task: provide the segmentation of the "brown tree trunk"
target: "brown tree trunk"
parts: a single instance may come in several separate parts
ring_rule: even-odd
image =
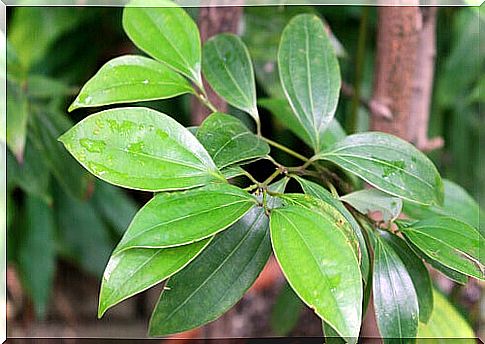
[[[443,144],[441,138],[428,140],[428,124],[433,85],[436,42],[436,8],[403,7],[384,7],[379,9],[376,68],[374,86],[374,93],[372,102],[374,110],[371,119],[371,129],[391,133],[413,143],[423,150],[430,150],[438,148]],[[392,113],[391,118],[384,118],[381,113]]]
[[[419,32],[422,26],[421,13],[419,7],[407,7],[403,8],[391,7],[379,8],[377,43],[377,54],[374,85],[373,103],[389,109],[392,115],[391,119],[384,118],[374,112],[370,122],[372,130],[387,132],[407,140],[411,139],[410,130],[411,100],[413,93],[416,61],[419,42]]]
[[[375,75],[373,97],[369,107],[372,113],[370,126],[372,130],[387,132],[400,137],[416,145],[419,149],[428,150],[439,148],[443,143],[441,138],[428,139],[428,123],[432,96],[436,47],[436,8],[412,7],[380,7],[378,11],[377,56],[375,64]],[[374,337],[379,336],[373,308],[370,303],[364,322],[361,336],[366,337]]]
[[[233,6],[221,7],[214,7],[215,3],[214,0],[207,0],[202,4],[209,7],[204,7],[200,8],[198,23],[202,41],[203,43],[209,38],[217,34],[225,32],[237,33],[242,13],[242,7]],[[191,103],[192,113],[192,125],[198,125],[212,112],[202,104],[194,96]],[[207,92],[209,100],[215,105],[217,109],[223,112],[227,112],[227,103],[216,94],[204,79],[203,82]],[[234,0],[227,5],[235,5]],[[220,0],[216,3],[220,4]]]

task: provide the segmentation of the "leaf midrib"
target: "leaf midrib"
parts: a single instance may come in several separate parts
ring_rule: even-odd
[[[197,213],[193,213],[180,217],[164,222],[162,222],[144,229],[143,231],[139,232],[135,235],[126,240],[125,241],[123,246],[127,246],[126,245],[142,235],[158,227],[163,227],[169,224],[185,220],[192,217],[201,215],[215,210],[219,210],[239,203],[245,203],[245,202],[249,203],[249,199],[240,200],[225,204],[198,212]],[[128,247],[124,247],[123,250],[129,249]],[[169,247],[171,246],[166,246]],[[117,251],[120,252],[122,251]]]

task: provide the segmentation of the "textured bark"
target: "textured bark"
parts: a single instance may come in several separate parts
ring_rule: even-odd
[[[403,8],[391,7],[381,7],[379,11],[377,42],[377,55],[373,97],[373,102],[376,107],[387,107],[392,115],[392,119],[383,118],[377,112],[373,113],[371,124],[372,130],[387,132],[407,140],[411,139],[410,130],[411,100],[413,93],[416,61],[419,44],[419,32],[422,27],[421,12],[418,7],[407,7]]]
[[[236,1],[228,2],[228,7],[215,7],[215,0],[208,0],[202,3],[207,7],[200,8],[198,23],[202,41],[203,43],[209,38],[217,34],[225,32],[237,33],[242,12],[242,7],[233,6],[236,4],[241,3],[241,1]],[[192,125],[198,125],[210,114],[210,110],[193,97],[191,106],[192,110]],[[207,92],[209,100],[215,105],[217,109],[223,112],[227,112],[227,103],[218,96],[212,89],[205,80],[203,80],[204,86]],[[220,0],[216,3],[220,5]]]
[[[410,130],[413,135],[412,140],[420,150],[429,151],[439,148],[443,146],[443,139],[439,137],[428,140],[428,127],[432,97],[436,54],[436,27],[437,7],[421,8],[423,22],[423,26],[419,36],[419,44],[417,54],[417,61],[415,75],[415,84],[411,107],[411,113]]]
[[[435,57],[436,51],[436,8],[407,7],[403,8],[391,7],[384,7],[379,9],[376,67],[372,108],[371,129],[391,133],[411,142],[421,149],[427,151],[441,147],[443,143],[441,138],[428,139],[428,125],[433,86]],[[388,113],[392,114],[391,118],[383,118],[382,113]]]

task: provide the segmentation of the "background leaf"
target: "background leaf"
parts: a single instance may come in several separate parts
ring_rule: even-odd
[[[220,113],[214,113],[204,120],[199,128],[196,136],[209,153],[218,168],[223,168],[236,163],[257,158],[263,157],[269,154],[271,148],[261,138],[249,131],[245,125],[238,119],[232,116]]]
[[[323,319],[329,323],[341,336],[356,338],[359,332],[361,317],[362,287],[362,279],[357,259],[345,236],[340,230],[338,224],[333,222],[333,218],[311,210],[302,206],[292,205],[272,210],[270,219],[271,237],[274,253],[288,281],[299,297]]]
[[[204,43],[202,66],[204,75],[214,91],[231,105],[239,109],[248,113],[259,123],[259,116],[256,104],[256,89],[253,69],[248,50],[242,40],[236,35],[224,33],[213,37]]]
[[[111,225],[117,232],[121,236],[124,232],[132,220],[139,208],[135,201],[120,189],[99,180],[97,180],[95,184],[95,191],[92,197],[92,202],[105,221]]]
[[[201,44],[197,26],[188,14],[174,3],[167,0],[148,1],[144,0],[132,0],[125,8],[123,14],[123,27],[129,38],[134,42],[137,47],[152,57],[164,63],[176,71],[184,75],[198,84],[202,85],[200,72],[201,66]]]
[[[211,238],[191,244],[172,248],[158,249],[150,249],[140,248],[130,249],[111,256],[103,275],[99,299],[98,317],[101,317],[108,309],[122,301],[159,283],[181,270],[199,254],[207,246]]]
[[[22,238],[19,242],[18,253],[17,252],[20,276],[25,287],[28,293],[32,298],[37,316],[43,317],[46,313],[56,268],[56,253],[54,245],[55,227],[53,211],[45,202],[38,198],[30,196],[26,198],[26,219]]]
[[[118,108],[100,112],[86,118],[72,128],[59,139],[79,162],[92,173],[103,180],[119,186],[148,191],[159,191],[190,188],[207,184],[217,180],[224,180],[218,171],[206,150],[188,130],[171,118],[157,111],[146,108]]]
[[[60,255],[69,260],[74,262],[80,266],[86,271],[91,273],[96,276],[101,277],[114,245],[110,236],[109,230],[91,203],[74,198],[67,194],[57,187],[54,199],[55,201],[55,213],[59,230],[58,245]]]
[[[392,135],[378,132],[367,132],[348,136],[329,149],[319,154],[314,158],[330,161],[363,179],[370,184],[383,191],[392,195],[418,203],[425,204],[441,204],[443,200],[443,187],[440,175],[431,161],[411,144]]]
[[[234,186],[226,184],[216,184],[205,187],[182,192],[156,194],[137,214],[114,252],[119,252],[132,248],[165,248],[188,244],[211,236],[225,229],[242,217],[248,210],[256,204],[256,199],[246,192]]]
[[[69,111],[84,107],[91,107],[114,104],[163,99],[174,97],[182,94],[194,92],[192,87],[186,79],[174,71],[157,61],[142,56],[130,55],[126,55],[113,59],[105,64],[91,79],[87,81],[74,101],[69,108]]]
[[[35,114],[32,135],[32,141],[37,147],[42,159],[47,166],[50,172],[62,189],[71,196],[78,199],[83,199],[86,195],[88,186],[92,179],[83,169],[79,168],[79,164],[73,159],[57,139],[65,129],[71,126],[71,122],[61,113],[53,111],[43,111]]]
[[[447,179],[443,179],[444,191],[444,203],[442,207],[434,206],[423,206],[407,202],[404,203],[404,212],[411,217],[419,220],[440,215],[452,217],[467,223],[475,228],[479,228],[479,216],[480,210],[476,201],[459,185]]]
[[[50,193],[49,186],[50,175],[49,170],[37,146],[28,139],[25,151],[25,158],[22,164],[19,164],[18,162],[8,150],[7,155],[7,167],[8,183],[12,183],[19,186],[26,193],[41,199],[48,204],[52,204],[52,197]]]
[[[283,32],[278,53],[278,64],[281,82],[287,98],[296,116],[311,139],[312,146],[317,153],[320,149],[320,134],[324,132],[333,118],[338,101],[341,81],[338,61],[330,41],[324,28],[322,21],[316,15],[302,14],[292,19]]]
[[[386,242],[376,236],[375,240],[374,251],[373,288],[374,305],[377,324],[381,335],[386,343],[391,343],[398,338],[404,340],[416,337],[419,313],[417,296],[410,276],[400,258]]]
[[[6,138],[7,144],[18,160],[22,162],[27,133],[27,126],[29,115],[29,105],[28,100],[25,95],[21,91],[20,86],[16,84],[7,82],[7,103],[6,126],[7,126],[6,133]]]
[[[400,215],[402,207],[402,200],[399,198],[390,196],[376,189],[366,189],[357,191],[344,195],[340,199],[350,205],[361,213],[365,215],[379,211],[385,222],[393,221]]]
[[[434,309],[430,319],[427,324],[420,323],[418,328],[417,339],[417,344],[445,344],[451,341],[462,344],[469,344],[476,343],[475,334],[471,327],[455,308],[447,300],[440,292],[435,289],[433,291],[433,297],[435,301]]]
[[[200,326],[216,319],[230,308],[240,299],[253,283],[265,265],[271,252],[268,224],[268,219],[261,207],[255,207],[242,218],[227,230],[217,235],[208,247],[186,268],[169,280],[167,284],[168,289],[163,292],[152,316],[149,328],[150,335],[159,336],[179,332]]]
[[[271,310],[270,323],[272,331],[280,336],[287,336],[296,326],[303,309],[305,305],[299,298],[291,288],[289,284],[285,282],[280,290],[275,302]]]

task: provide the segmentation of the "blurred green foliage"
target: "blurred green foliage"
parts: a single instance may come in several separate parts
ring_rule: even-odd
[[[8,16],[7,57],[7,143],[9,148],[7,190],[8,260],[17,266],[25,289],[31,297],[38,315],[45,314],[55,274],[56,260],[60,258],[73,262],[85,271],[100,276],[111,251],[136,211],[138,194],[128,195],[114,187],[92,178],[70,157],[57,140],[58,136],[88,114],[86,110],[78,110],[68,116],[67,107],[83,83],[103,64],[113,57],[136,50],[121,30],[121,8],[43,7],[10,8]],[[484,102],[482,88],[485,82],[484,36],[478,34],[484,23],[483,8],[444,8],[439,10],[435,87],[429,131],[431,136],[442,136],[446,142],[445,147],[430,154],[444,176],[463,186],[481,203],[485,200],[484,152],[477,143],[483,137],[485,122],[479,105]],[[334,44],[339,55],[342,78],[347,84],[360,87],[363,97],[370,98],[372,90],[373,68],[375,51],[376,9],[370,9],[367,29],[367,41],[362,55],[357,56],[359,29],[363,8],[350,6],[325,6],[317,7],[282,6],[278,7],[245,7],[242,25],[242,38],[248,46],[254,63],[259,95],[284,99],[279,83],[276,63],[277,47],[282,29],[293,15],[304,12],[318,13],[326,21],[334,36]],[[190,125],[190,97],[183,96],[172,100],[152,102],[149,106],[173,116],[181,123]],[[261,115],[266,136],[276,137],[284,144],[302,150],[303,144],[264,110]],[[349,123],[352,100],[342,96],[336,113],[340,123]],[[369,114],[366,109],[358,108],[357,131],[367,130]],[[355,72],[358,65],[362,71],[362,84],[355,85]],[[287,156],[281,155],[277,159],[290,164]],[[288,322],[295,323],[295,319],[289,315]],[[276,330],[281,333],[290,331],[285,328]],[[198,11],[191,9],[191,15],[196,16]],[[284,293],[284,298],[292,298]]]

